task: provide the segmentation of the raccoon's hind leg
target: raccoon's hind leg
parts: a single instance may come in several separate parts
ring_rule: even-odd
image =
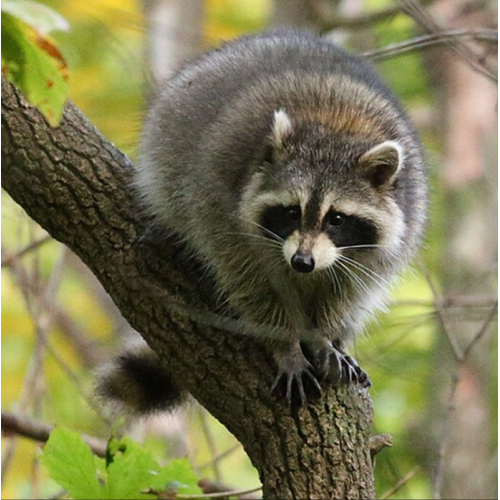
[[[274,358],[278,366],[278,373],[273,382],[271,389],[271,393],[276,394],[282,394],[284,389],[284,394],[290,406],[298,401],[301,407],[306,403],[308,394],[311,397],[319,397],[321,394],[321,387],[313,371],[313,367],[303,354],[299,341],[294,341],[289,343],[284,343],[277,347],[274,352]]]
[[[335,386],[352,383],[357,383],[366,388],[371,386],[371,382],[368,375],[359,365],[353,357],[347,355],[338,345],[334,345],[329,339],[324,339],[320,342],[310,343],[305,345],[306,354],[311,358],[311,362],[321,379],[329,381]]]

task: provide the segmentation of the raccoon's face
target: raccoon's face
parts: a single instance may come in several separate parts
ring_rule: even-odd
[[[273,144],[264,161],[264,168],[255,173],[243,196],[241,211],[242,218],[250,222],[249,230],[278,244],[286,261],[297,273],[308,273],[332,267],[349,250],[366,253],[393,251],[401,244],[404,225],[402,213],[391,194],[403,159],[403,148],[394,141],[383,141],[375,146],[351,145],[324,143],[315,136],[313,147],[297,138],[286,154],[277,155],[276,150],[282,147],[286,150],[285,140],[292,137],[293,123],[284,110],[275,112],[273,130]]]
[[[332,207],[328,207],[325,214],[316,214],[308,220],[308,208],[307,204],[304,213],[299,205],[284,206],[280,205],[266,207],[262,213],[260,220],[263,235],[282,243],[285,260],[298,272],[305,273],[329,267],[338,259],[342,248],[374,248],[379,240],[378,228],[372,220],[354,215],[349,215]]]

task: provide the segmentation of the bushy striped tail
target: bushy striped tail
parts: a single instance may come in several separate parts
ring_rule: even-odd
[[[132,416],[139,416],[172,410],[183,402],[187,395],[185,391],[179,389],[173,384],[170,376],[160,363],[158,356],[146,344],[131,346],[111,362],[101,368],[97,375],[97,394],[104,401],[106,406],[110,406],[119,413],[126,413]]]

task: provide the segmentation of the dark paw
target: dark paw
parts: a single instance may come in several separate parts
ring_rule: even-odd
[[[346,363],[349,367],[349,369],[354,371],[354,378],[348,381],[354,381],[361,385],[364,389],[372,386],[371,381],[368,375],[359,365],[354,358],[344,354],[343,356]]]
[[[321,387],[309,363],[306,362],[284,368],[281,365],[279,371],[273,382],[270,390],[272,394],[278,397],[286,397],[287,401],[290,406],[304,406],[308,399],[318,399],[321,395]]]
[[[358,364],[355,359],[345,354],[338,349],[330,345],[319,350],[314,357],[313,364],[323,380],[327,380],[335,386],[345,385],[346,384],[357,383],[365,388],[372,386],[368,375]]]

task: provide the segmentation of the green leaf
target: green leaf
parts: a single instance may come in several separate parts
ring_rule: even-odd
[[[68,494],[76,500],[93,499],[99,499],[104,498],[102,489],[98,483],[93,455],[89,447],[77,432],[61,428],[56,428],[51,433],[48,441],[43,450],[42,463],[48,470],[50,476],[62,487],[67,490]]]
[[[13,83],[19,87],[29,101],[40,109],[51,125],[56,126],[62,116],[63,107],[67,97],[67,70],[65,61],[56,46],[47,38],[43,37],[30,27],[9,14],[1,12],[2,30],[1,38],[2,48],[2,73]]]
[[[69,24],[67,20],[58,13],[47,6],[31,0],[2,0],[1,11],[5,12],[22,21],[33,28],[42,35],[46,35],[55,30],[64,31],[69,31]]]
[[[179,493],[193,496],[198,495],[203,493],[198,484],[198,479],[193,471],[192,467],[187,459],[176,459],[171,461],[168,465],[162,468],[157,476],[153,485],[154,489],[161,491],[167,488],[173,488],[177,489]]]
[[[108,454],[110,457],[110,462],[107,468],[108,480],[106,487],[108,499],[121,499],[125,500],[130,499],[155,498],[153,495],[140,493],[141,491],[146,490],[152,487],[160,469],[159,465],[152,457],[149,452],[145,451],[141,446],[130,439],[126,437],[121,440],[111,440],[108,446]]]
[[[77,432],[58,428],[53,431],[45,447],[41,461],[47,468],[51,477],[67,490],[69,495],[76,500],[83,499],[124,500],[147,499],[157,499],[156,495],[140,492],[152,489],[160,492],[169,489],[185,494],[198,495],[203,493],[197,484],[198,480],[187,459],[174,460],[162,468],[149,452],[128,437],[121,439],[111,439],[108,444],[107,455],[107,466],[103,459],[98,459],[92,455],[91,450]],[[97,469],[105,485],[100,487],[97,478]]]

